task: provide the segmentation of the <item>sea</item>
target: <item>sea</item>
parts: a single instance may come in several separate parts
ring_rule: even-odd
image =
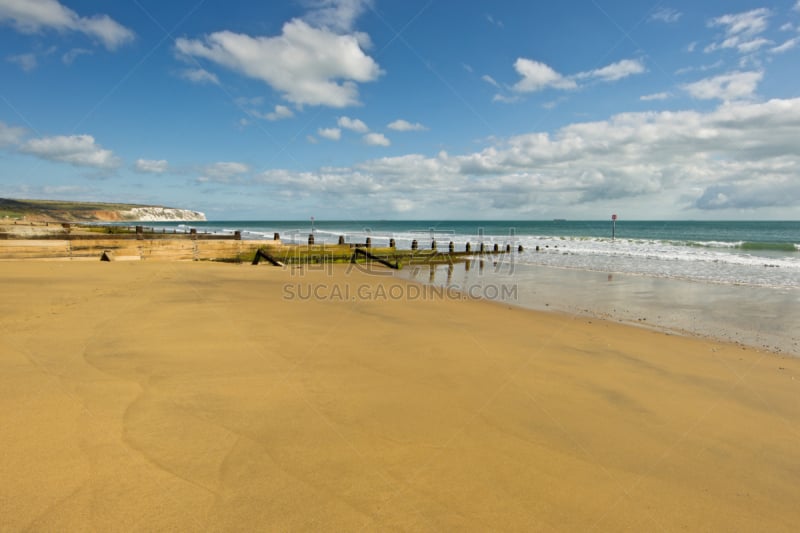
[[[473,261],[473,265],[406,269],[397,275],[437,286],[452,286],[475,295],[535,309],[548,309],[585,317],[600,317],[652,327],[740,342],[774,351],[800,355],[800,221],[659,221],[607,220],[431,221],[333,221],[312,219],[301,221],[213,221],[182,224],[163,222],[148,223],[153,228],[226,234],[241,230],[243,239],[271,239],[278,232],[283,242],[305,244],[312,232],[316,243],[336,243],[341,235],[349,243],[363,243],[369,237],[374,246],[386,246],[392,238],[398,247],[409,248],[415,239],[421,249],[430,248],[434,240],[439,249],[446,249],[451,241],[457,250],[463,250],[468,242],[474,251],[482,244],[491,251],[496,243],[503,251],[509,245],[513,252]]]

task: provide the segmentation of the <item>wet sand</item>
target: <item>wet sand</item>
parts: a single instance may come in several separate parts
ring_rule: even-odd
[[[401,278],[439,285],[458,287],[492,299],[505,299],[497,287],[509,289],[506,301],[530,309],[556,311],[588,317],[602,318],[681,334],[728,340],[756,348],[800,357],[800,290],[716,283],[519,264],[494,266],[486,259],[484,269],[480,271],[477,261],[473,261],[470,270],[466,271],[463,264],[455,264],[449,277],[446,266],[438,266],[432,280],[428,267],[407,268],[398,273]]]
[[[800,360],[714,340],[688,338],[576,315],[539,312],[449,295],[443,299],[398,279],[339,268],[306,271],[206,263],[0,262],[0,530],[488,530],[795,530],[799,519]]]

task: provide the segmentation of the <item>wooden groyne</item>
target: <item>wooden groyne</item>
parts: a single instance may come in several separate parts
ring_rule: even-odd
[[[66,223],[61,227],[48,227],[48,231],[35,235],[25,232],[0,232],[0,260],[92,260],[115,261],[137,260],[158,261],[219,261],[258,264],[263,260],[275,266],[337,263],[378,264],[395,270],[410,264],[441,264],[465,261],[477,256],[507,254],[513,252],[510,244],[488,246],[484,243],[468,244],[458,251],[453,241],[442,247],[434,240],[423,250],[415,239],[409,249],[397,249],[395,239],[390,239],[387,246],[375,246],[371,237],[360,243],[344,243],[344,237],[340,237],[338,244],[315,243],[314,234],[309,235],[308,244],[283,244],[277,232],[272,240],[242,240],[238,231],[231,235],[200,234],[192,230],[185,233],[171,233],[145,230],[142,226],[122,229],[118,226],[81,228],[77,230]]]

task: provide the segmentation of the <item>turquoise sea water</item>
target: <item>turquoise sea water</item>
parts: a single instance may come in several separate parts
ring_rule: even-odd
[[[385,245],[394,237],[398,247],[410,247],[412,241],[417,240],[421,248],[429,247],[433,239],[442,247],[451,241],[461,250],[468,241],[474,246],[479,243],[522,246],[525,252],[504,258],[519,267],[533,265],[721,283],[784,288],[800,288],[800,221],[636,221],[618,220],[612,231],[612,221],[313,221],[313,230],[316,242],[336,243],[341,234],[349,242],[363,242],[368,236],[376,246]],[[190,227],[214,233],[228,233],[241,230],[245,239],[270,239],[279,232],[284,242],[305,243],[312,230],[311,219],[303,221],[211,221],[179,226],[174,223],[150,223],[155,227],[186,229]]]

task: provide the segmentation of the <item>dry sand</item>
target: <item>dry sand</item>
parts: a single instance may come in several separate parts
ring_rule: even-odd
[[[800,361],[719,342],[686,338],[596,320],[523,310],[489,302],[419,297],[418,287],[392,278],[339,270],[295,273],[275,268],[203,263],[42,263],[0,262],[0,530],[474,530],[635,530],[796,531],[800,522]],[[303,298],[313,285],[319,298]]]

